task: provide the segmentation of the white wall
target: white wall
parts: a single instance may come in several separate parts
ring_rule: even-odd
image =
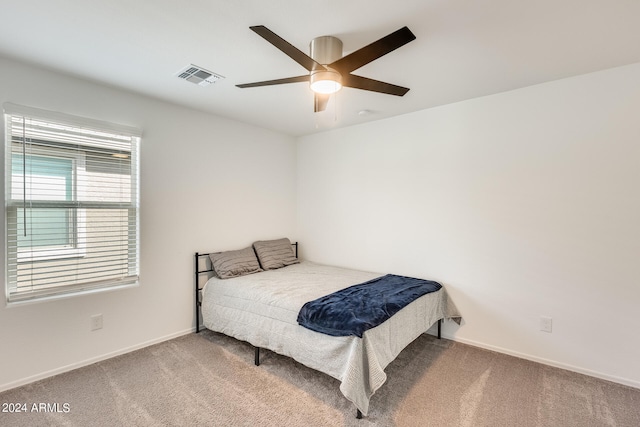
[[[144,131],[141,152],[141,278],[140,287],[20,306],[6,307],[3,285],[0,303],[0,391],[58,372],[147,344],[188,332],[195,326],[193,303],[193,252],[214,250],[237,249],[255,240],[286,236],[295,239],[295,141],[289,137],[243,124],[43,70],[0,57],[0,103],[9,102],[139,127]],[[98,313],[104,315],[104,329],[90,332],[90,316]],[[4,245],[0,245],[0,257],[4,260]],[[4,236],[4,213],[2,213],[2,232]],[[4,262],[0,274],[5,277]]]
[[[461,341],[640,387],[640,225],[640,63],[436,108],[381,121],[300,138],[298,146],[298,224],[302,255],[315,261],[383,272],[395,272],[442,281],[465,318],[462,327],[446,324],[445,335]],[[553,332],[549,334],[539,330],[540,315],[553,317]]]

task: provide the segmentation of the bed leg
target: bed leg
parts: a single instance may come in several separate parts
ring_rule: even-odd
[[[254,361],[255,366],[259,366],[260,364],[260,348],[258,347],[254,347],[255,350]]]
[[[360,410],[358,409],[357,408],[356,418],[358,419],[362,419],[362,414]]]
[[[195,252],[195,301],[196,323],[196,333],[199,333],[200,329],[200,316],[199,293],[199,269],[198,267],[199,253]]]
[[[438,325],[437,338],[440,339],[441,339],[441,331],[442,319],[439,319],[438,321]]]

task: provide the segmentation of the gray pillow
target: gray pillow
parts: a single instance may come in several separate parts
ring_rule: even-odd
[[[217,276],[223,279],[241,276],[262,271],[252,247],[244,248],[246,249],[214,253],[209,255],[214,270]]]
[[[275,269],[294,264],[299,263],[299,260],[295,256],[289,238],[282,238],[282,239],[263,241],[258,241],[252,244],[258,257],[261,267],[265,270]]]

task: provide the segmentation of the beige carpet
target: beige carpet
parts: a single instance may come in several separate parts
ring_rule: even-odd
[[[372,399],[370,415],[361,420],[355,419],[355,408],[340,394],[338,381],[303,366],[288,358],[263,350],[261,367],[253,366],[253,349],[248,344],[208,331],[182,337],[0,394],[0,404],[18,403],[27,405],[27,413],[0,413],[0,426],[338,426],[555,426],[640,426],[640,390],[449,341],[423,335],[403,351],[387,369],[388,381]],[[45,412],[32,412],[34,404],[49,404]]]

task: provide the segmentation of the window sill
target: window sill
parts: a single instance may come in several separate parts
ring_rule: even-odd
[[[121,283],[112,285],[83,288],[73,288],[65,290],[48,291],[20,295],[20,294],[9,295],[9,297],[6,301],[6,308],[15,307],[37,303],[48,302],[62,299],[71,298],[106,292],[135,288],[140,286],[139,277],[136,277],[129,280],[126,280]]]

